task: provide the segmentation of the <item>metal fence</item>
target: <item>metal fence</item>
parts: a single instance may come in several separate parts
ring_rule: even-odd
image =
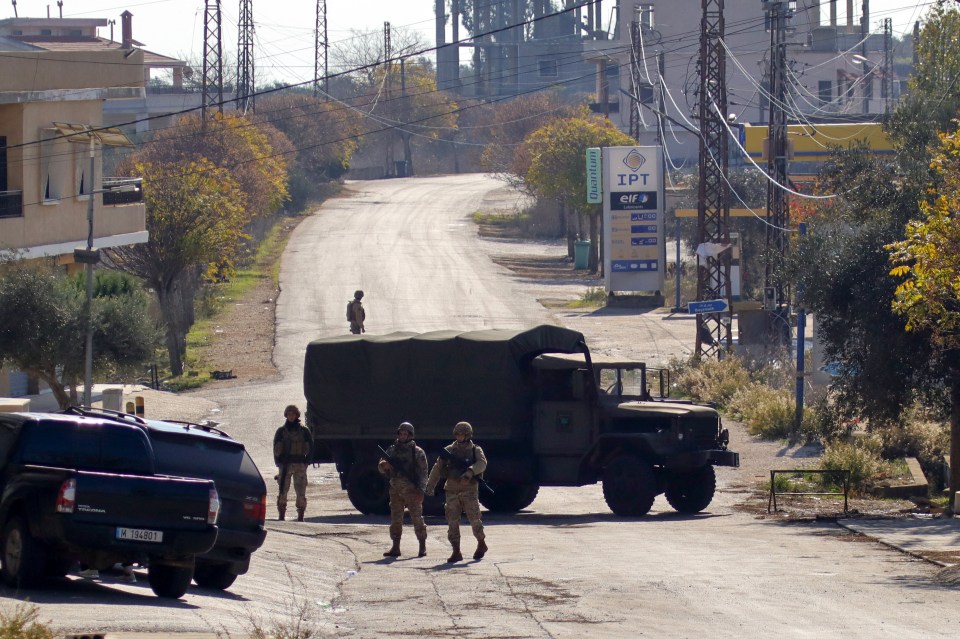
[[[844,502],[844,513],[848,513],[848,501],[850,482],[850,470],[797,469],[790,470],[770,470],[770,492],[768,500],[768,512],[778,510],[777,496],[817,496],[842,495]],[[806,475],[810,474],[831,475],[841,477],[841,490],[829,492],[780,492],[776,490],[776,483],[775,479],[777,474]]]

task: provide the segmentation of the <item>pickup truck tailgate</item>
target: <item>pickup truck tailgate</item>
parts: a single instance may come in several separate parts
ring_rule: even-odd
[[[76,473],[76,508],[72,518],[79,523],[108,523],[119,526],[159,528],[183,530],[202,530],[206,528],[209,507],[210,491],[214,486],[213,481],[207,480],[154,476],[120,475],[82,471]]]

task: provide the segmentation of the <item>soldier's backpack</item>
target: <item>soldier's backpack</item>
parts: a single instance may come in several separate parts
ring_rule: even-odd
[[[346,319],[351,322],[354,321],[354,317],[353,306],[355,300],[348,301],[346,312]]]

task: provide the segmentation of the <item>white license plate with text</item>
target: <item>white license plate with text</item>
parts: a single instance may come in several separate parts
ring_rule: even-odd
[[[116,537],[118,540],[147,542],[154,543],[161,543],[163,539],[163,531],[118,527],[116,531]]]

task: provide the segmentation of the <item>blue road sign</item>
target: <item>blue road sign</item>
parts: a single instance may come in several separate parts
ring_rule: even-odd
[[[725,299],[719,299],[715,300],[688,302],[688,313],[697,314],[726,312],[728,309],[728,305]]]

